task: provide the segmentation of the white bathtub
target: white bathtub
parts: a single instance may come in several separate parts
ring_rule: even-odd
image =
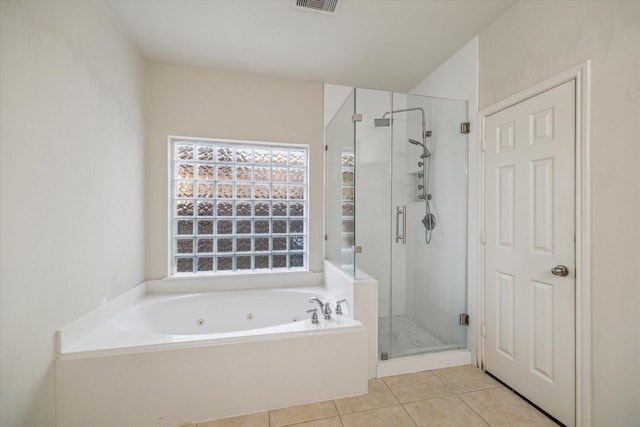
[[[170,426],[361,394],[367,392],[367,329],[351,316],[351,301],[342,305],[344,314],[325,321],[320,314],[320,324],[312,324],[306,310],[319,307],[308,300],[314,296],[331,303],[332,311],[339,296],[328,294],[327,288],[320,286],[298,288],[204,292],[192,294],[150,294],[143,285],[109,307],[104,307],[60,332],[56,374],[56,414],[58,426]]]
[[[331,320],[325,320],[319,312],[320,324],[312,324],[306,310],[320,307],[309,303],[309,298],[316,297],[329,302],[335,312],[337,298],[327,295],[326,289],[321,287],[204,292],[189,294],[146,294],[131,307],[117,314],[83,337],[61,349],[61,356],[102,350],[127,351],[138,348],[173,343],[197,343],[201,341],[220,340],[232,341],[248,337],[258,337],[275,334],[315,332],[326,329],[360,326],[351,316],[349,304],[341,304],[344,314],[340,316],[333,314]]]

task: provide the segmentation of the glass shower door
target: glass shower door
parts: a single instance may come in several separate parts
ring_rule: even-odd
[[[391,211],[394,223],[391,247],[391,272],[390,357],[394,357],[466,347],[466,326],[459,325],[459,315],[466,312],[467,192],[467,136],[460,133],[460,123],[466,120],[467,102],[393,93],[392,149],[391,153],[392,173]]]

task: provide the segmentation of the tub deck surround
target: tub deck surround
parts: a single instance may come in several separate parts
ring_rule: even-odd
[[[58,333],[59,353],[56,362],[56,421],[58,426],[100,426],[105,425],[170,426],[198,420],[219,418],[367,393],[368,330],[361,322],[353,318],[353,290],[339,288],[340,284],[319,287],[316,278],[310,276],[314,286],[269,288],[253,290],[221,291],[174,294],[166,293],[166,280],[159,284],[147,282],[106,304]],[[311,296],[330,302],[334,312],[337,299],[348,299],[342,306],[344,314],[312,324],[306,310],[318,307],[308,303]],[[193,288],[202,289],[206,285],[187,280]]]
[[[299,272],[273,272],[220,274],[216,276],[206,275],[183,275],[179,274],[158,280],[149,280],[145,282],[149,293],[188,293],[227,290],[236,290],[266,288],[279,288],[323,286],[325,282],[323,272],[301,271]]]
[[[200,420],[222,418],[273,409],[363,394],[367,392],[367,368],[365,363],[367,348],[366,328],[361,325],[312,333],[285,334],[264,339],[185,347],[179,344],[172,347],[150,351],[96,355],[78,358],[58,359],[56,363],[56,425],[60,427],[115,426],[131,426],[144,427],[173,426]]]

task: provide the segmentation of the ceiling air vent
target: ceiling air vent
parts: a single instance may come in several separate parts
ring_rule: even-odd
[[[297,10],[303,10],[311,12],[318,12],[324,14],[335,15],[337,12],[338,0],[292,0],[292,7]]]

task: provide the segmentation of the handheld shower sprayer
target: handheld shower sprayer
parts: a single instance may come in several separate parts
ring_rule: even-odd
[[[430,152],[424,144],[418,141],[413,139],[409,139],[408,141],[412,144],[423,148],[423,153],[421,156],[423,159],[431,156],[431,154]]]

